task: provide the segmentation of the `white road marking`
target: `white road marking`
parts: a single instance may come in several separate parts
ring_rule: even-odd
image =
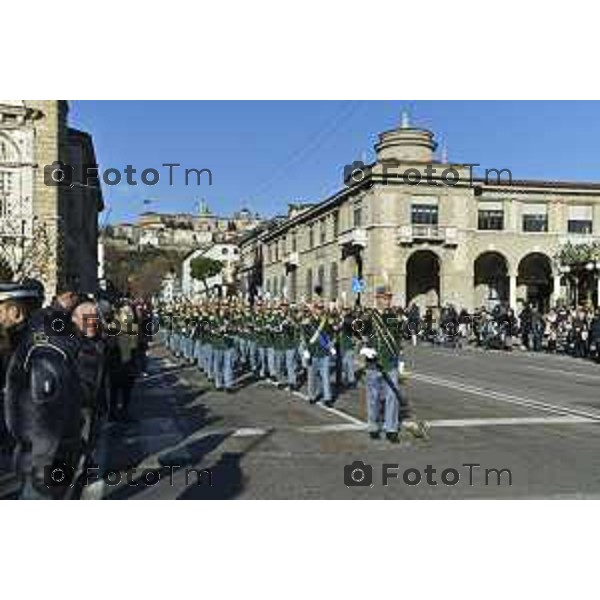
[[[265,429],[259,428],[246,427],[244,428],[239,428],[234,431],[231,435],[233,437],[244,437],[265,435],[269,432]]]
[[[345,412],[335,408],[326,406],[321,403],[315,403],[320,408],[347,420],[355,425],[366,426],[367,423]],[[293,394],[298,397],[299,397],[308,402],[309,400],[308,396],[298,391],[293,392]]]
[[[431,427],[476,427],[487,426],[512,425],[555,424],[597,423],[597,420],[585,417],[569,416],[563,417],[526,417],[504,418],[481,418],[459,419],[446,419],[427,421]]]
[[[297,428],[297,431],[305,433],[325,433],[332,432],[355,431],[364,431],[367,427],[367,423],[341,423],[339,424],[332,424],[308,426],[302,426]]]
[[[413,380],[419,381],[483,397],[502,401],[507,403],[540,410],[545,412],[563,415],[571,415],[590,419],[600,421],[600,413],[595,413],[547,403],[532,399],[499,392],[490,389],[467,385],[454,381],[440,378],[420,373],[415,373],[411,376]]]
[[[592,380],[596,381],[600,381],[600,374],[596,374],[584,373],[576,371],[571,370],[569,371],[560,371],[560,375],[568,375]],[[545,372],[557,373],[558,369],[554,369],[529,365],[523,365],[527,369]]]

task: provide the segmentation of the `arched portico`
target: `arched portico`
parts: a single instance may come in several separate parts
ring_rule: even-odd
[[[504,255],[496,251],[486,251],[479,255],[474,262],[474,297],[476,306],[484,306],[490,309],[499,304],[508,304],[510,296],[510,283],[508,262]]]
[[[417,250],[408,257],[406,265],[406,286],[407,306],[412,303],[415,303],[422,307],[433,306],[440,306],[440,269],[441,263],[437,254],[430,250]]]
[[[518,264],[517,281],[517,293],[518,297],[528,304],[532,304],[542,311],[546,311],[549,307],[551,302],[551,297],[554,290],[552,263],[551,259],[545,254],[538,252],[532,252],[522,257]]]

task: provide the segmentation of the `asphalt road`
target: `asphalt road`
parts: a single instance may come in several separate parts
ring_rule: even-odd
[[[566,357],[516,352],[509,354],[466,349],[457,351],[438,348],[423,347],[406,349],[410,376],[405,388],[419,417],[430,422],[429,439],[417,439],[403,431],[400,445],[370,440],[364,430],[364,412],[358,390],[342,393],[332,410],[309,404],[303,396],[276,389],[272,384],[242,379],[238,392],[231,394],[213,391],[195,367],[183,366],[157,347],[152,351],[151,376],[137,384],[131,423],[107,425],[98,459],[99,474],[114,469],[109,481],[92,484],[86,491],[86,497],[155,499],[256,498],[270,499],[355,498],[575,498],[600,497],[600,396],[596,391],[600,381],[600,366]],[[372,479],[369,483],[369,468],[364,470],[363,486],[345,486],[345,467],[359,460],[371,466]],[[389,477],[383,486],[384,463]]]
[[[409,375],[405,388],[417,415],[430,424],[429,438],[420,440],[403,430],[400,444],[370,440],[366,434],[364,402],[358,390],[341,393],[332,409],[308,403],[303,393],[288,393],[268,383],[242,378],[234,395],[214,391],[196,368],[182,364],[157,346],[151,350],[150,375],[136,384],[130,422],[106,424],[96,458],[99,480],[86,488],[84,497],[115,499],[254,499],[487,498],[600,498],[600,393],[600,365],[565,357],[521,352],[507,353],[422,347],[405,349]],[[359,460],[365,463],[363,486],[345,486],[346,467]],[[11,475],[0,472],[0,488],[11,489]]]

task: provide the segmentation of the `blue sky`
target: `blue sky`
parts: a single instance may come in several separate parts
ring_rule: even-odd
[[[359,158],[373,159],[376,133],[398,126],[402,109],[408,108],[412,124],[434,130],[437,141],[446,141],[450,161],[480,163],[483,168],[510,168],[514,178],[532,178],[600,181],[600,102],[522,101],[397,101],[70,101],[70,124],[92,133],[101,170],[111,167],[123,170],[128,163],[137,169],[136,180],[144,168],[156,168],[162,177],[156,186],[129,185],[104,186],[105,201],[110,208],[109,222],[130,221],[146,209],[164,212],[193,211],[197,200],[204,197],[215,213],[226,215],[245,206],[266,216],[284,213],[289,202],[318,201],[341,187],[343,165]],[[184,168],[210,168],[214,185],[184,186]],[[181,169],[175,171],[173,186],[169,186],[168,171],[161,163],[181,163]]]

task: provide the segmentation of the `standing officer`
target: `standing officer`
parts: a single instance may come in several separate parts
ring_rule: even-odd
[[[14,466],[21,485],[21,499],[65,498],[81,453],[81,403],[82,393],[77,375],[77,341],[74,337],[54,335],[48,323],[38,321],[28,324],[30,317],[41,305],[43,295],[38,285],[26,284],[22,286],[0,285],[0,326],[8,335],[13,353],[9,361],[6,374],[5,413],[7,428],[16,441],[14,456]]]

